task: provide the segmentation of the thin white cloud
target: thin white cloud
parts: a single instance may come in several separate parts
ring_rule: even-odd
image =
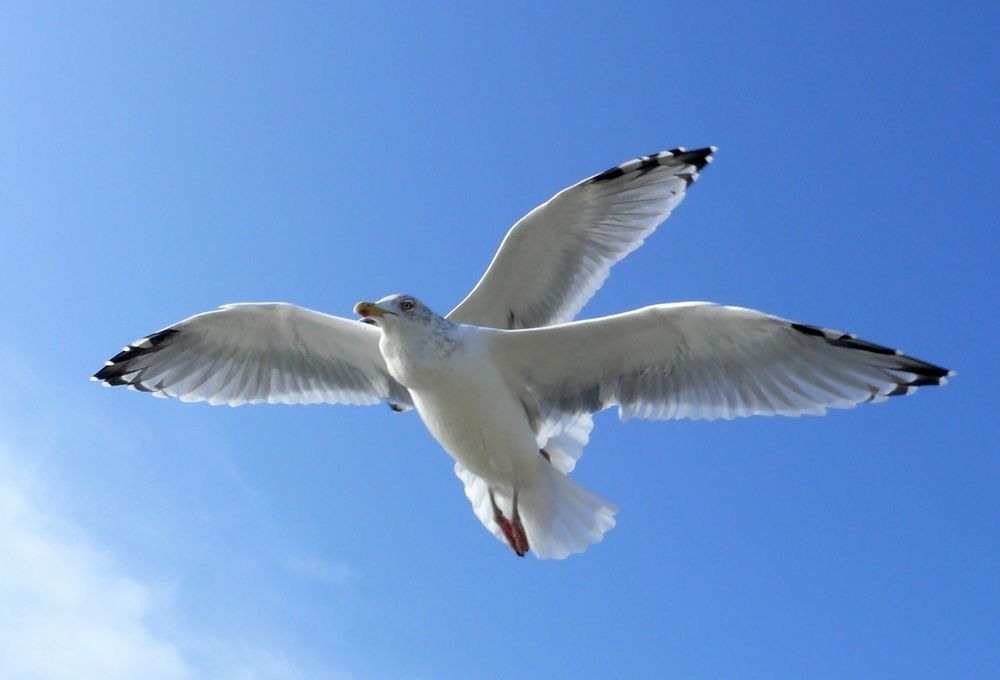
[[[272,641],[262,640],[254,628],[207,630],[194,626],[170,583],[140,578],[128,568],[127,555],[76,519],[75,507],[87,497],[77,497],[69,479],[60,472],[54,450],[66,454],[108,425],[106,416],[70,399],[36,366],[30,365],[15,353],[0,347],[0,364],[8,379],[7,389],[0,391],[0,655],[0,676],[3,680],[118,679],[298,680],[303,678],[346,679],[354,675],[330,664],[291,657]],[[295,558],[281,564],[286,572],[339,587],[356,579],[351,568],[311,558]],[[130,425],[128,441],[144,434]],[[184,574],[166,574],[160,578],[183,580]],[[228,472],[242,479],[236,468]]]
[[[171,680],[201,678],[244,680],[299,680],[306,677],[349,678],[350,674],[329,669],[308,677],[294,661],[278,651],[218,636],[207,636],[181,630],[172,635],[156,626],[176,619],[176,605],[170,588],[131,577],[111,552],[59,510],[60,499],[46,487],[36,471],[28,471],[22,461],[31,459],[0,441],[0,678],[7,680],[116,679]],[[353,577],[350,570],[314,560],[296,560],[285,566],[301,575],[339,586]]]
[[[335,563],[328,562],[318,558],[289,555],[283,559],[283,566],[294,575],[321,583],[329,586],[340,587],[347,587],[356,581],[359,577],[358,573],[350,565],[341,562]]]
[[[16,465],[14,454],[0,443],[0,543],[3,553],[0,571],[0,678],[126,678],[171,679],[192,677],[194,673],[175,644],[156,632],[153,621],[165,609],[168,594],[124,574],[108,553],[87,537],[84,532],[47,506],[44,488]]]

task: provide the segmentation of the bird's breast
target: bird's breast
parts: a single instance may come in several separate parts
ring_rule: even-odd
[[[468,353],[456,353],[450,359],[447,368],[435,374],[433,382],[423,387],[410,388],[416,409],[430,432],[449,454],[471,471],[495,485],[508,486],[513,483],[526,483],[534,477],[539,456],[535,437],[522,404],[510,390],[492,362]]]

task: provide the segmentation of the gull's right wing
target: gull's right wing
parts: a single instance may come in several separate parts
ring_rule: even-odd
[[[247,403],[309,404],[313,403],[372,404],[387,400],[397,411],[413,406],[408,391],[389,375],[378,347],[380,330],[359,322],[325,314],[284,303],[238,303],[191,317],[129,344],[92,377],[109,386],[124,385],[159,396],[235,406]]]

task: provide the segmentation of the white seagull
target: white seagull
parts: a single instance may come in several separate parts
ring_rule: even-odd
[[[678,204],[716,149],[675,149],[633,159],[565,189],[518,221],[509,231],[487,271],[466,299],[444,318],[410,295],[393,295],[354,307],[365,324],[283,303],[238,303],[191,317],[129,344],[93,376],[107,386],[124,385],[159,396],[213,404],[286,403],[390,404],[397,411],[415,408],[430,432],[455,461],[455,470],[479,520],[520,557],[530,550],[540,558],[561,558],[583,551],[615,525],[615,506],[568,478],[592,431],[592,414],[617,404],[621,419],[726,418],[755,415],[823,414],[826,408],[843,408],[913,392],[918,386],[943,384],[951,372],[849,334],[797,323],[752,310],[701,302],[660,304],[612,316],[576,322],[572,319],[606,279],[612,266],[641,244]]]

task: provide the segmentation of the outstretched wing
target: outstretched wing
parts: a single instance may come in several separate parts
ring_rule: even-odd
[[[467,297],[447,317],[450,321],[503,329],[540,327],[572,320],[605,281],[612,266],[634,250],[670,215],[702,168],[712,160],[713,147],[688,152],[681,149],[665,151],[629,161],[565,189],[518,221],[509,231],[485,274]]]
[[[129,344],[92,377],[110,386],[125,385],[159,396],[234,406],[249,403],[309,404],[314,403],[374,404],[384,400],[400,409],[412,406],[408,391],[388,374],[378,347],[380,334],[377,328],[351,320],[328,315],[284,303],[239,303],[196,315]]]
[[[777,414],[793,416],[824,413],[826,408],[843,408],[909,393],[919,386],[944,384],[947,370],[843,333],[796,323],[748,309],[703,303],[683,303],[652,306],[618,315],[546,328],[492,333],[492,355],[534,418],[551,419],[560,414],[591,413],[618,404],[621,418],[708,419]]]

